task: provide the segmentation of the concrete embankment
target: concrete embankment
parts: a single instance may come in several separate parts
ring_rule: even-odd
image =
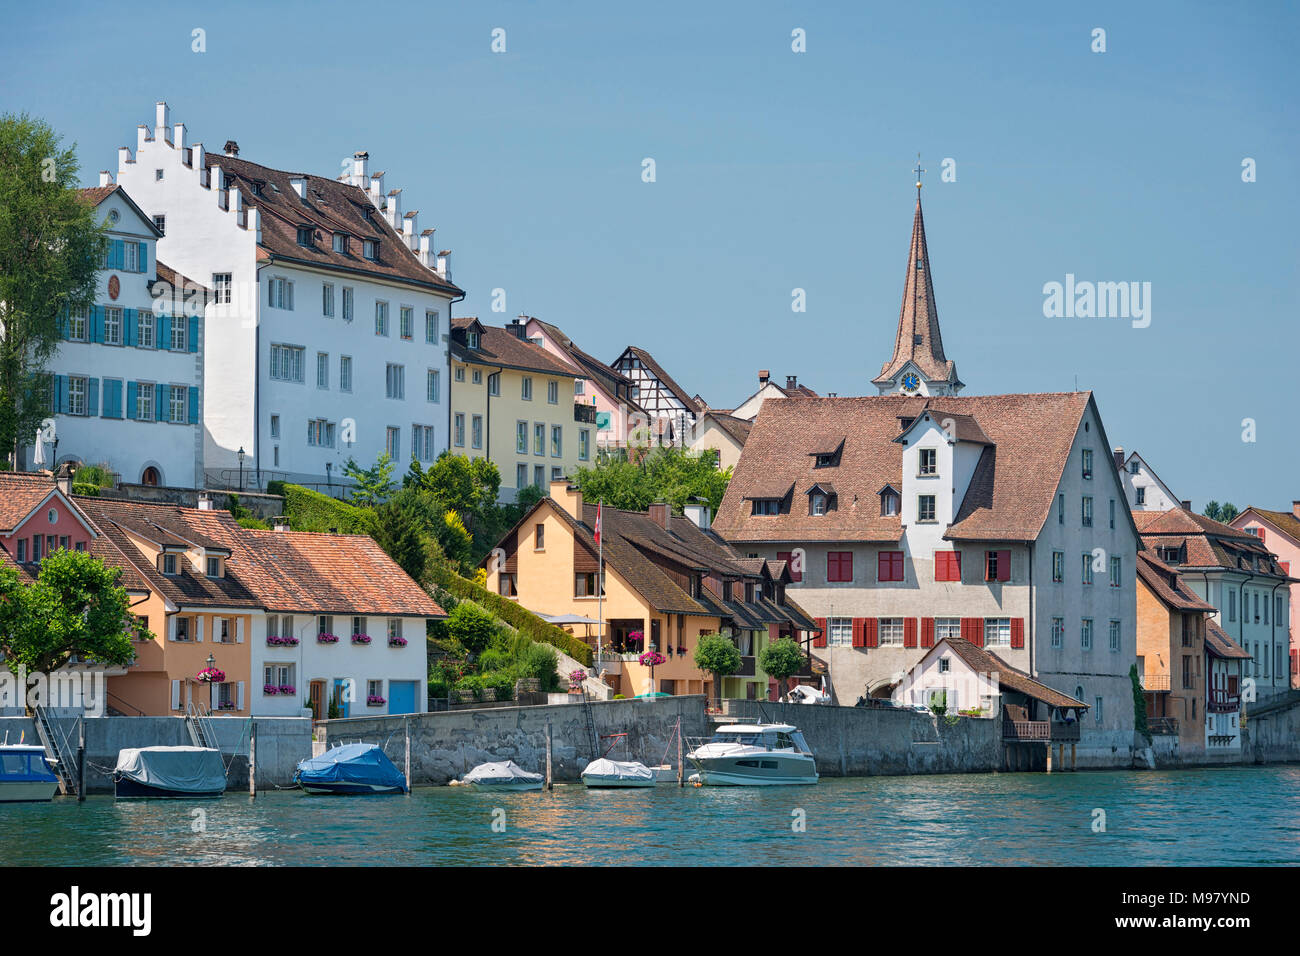
[[[111,772],[122,749],[156,746],[191,746],[192,742],[183,717],[100,717],[85,719],[85,777],[87,794],[113,792]],[[259,789],[292,785],[294,771],[299,761],[311,756],[311,720],[304,717],[257,718],[256,782]],[[250,722],[248,718],[212,716],[211,724],[228,768],[228,790],[239,791],[248,789],[248,751]],[[0,717],[0,739],[15,743],[22,739],[29,744],[40,744],[32,719],[24,717]],[[75,753],[78,739],[77,719],[73,717],[52,717],[52,721],[70,753]]]

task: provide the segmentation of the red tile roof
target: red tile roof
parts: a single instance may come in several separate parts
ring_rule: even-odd
[[[685,391],[664,369],[647,350],[636,346],[628,346],[622,354],[632,353],[659,381],[666,388],[684,405],[690,413],[697,415],[704,411],[699,402]]]
[[[1208,619],[1205,640],[1206,649],[1214,656],[1224,659],[1252,660],[1252,655],[1238,644],[1212,619]]]
[[[30,514],[56,488],[53,477],[49,473],[13,472],[0,471],[0,532],[10,532]]]
[[[452,351],[456,360],[486,365],[498,365],[518,370],[531,371],[570,378],[583,377],[580,373],[540,346],[519,338],[507,329],[483,324],[476,317],[467,316],[452,318],[453,339]],[[481,330],[480,347],[476,350],[470,350],[465,341],[465,330],[475,325]]]
[[[943,638],[953,650],[972,670],[982,674],[997,674],[1000,687],[1009,689],[1045,703],[1051,707],[1087,710],[1089,705],[1036,680],[1008,663],[991,651],[977,646],[962,638]]]
[[[1137,567],[1138,575],[1153,594],[1169,608],[1179,611],[1216,611],[1215,607],[1203,600],[1188,588],[1179,576],[1177,571],[1158,559],[1150,551],[1138,551],[1137,556]]]
[[[1295,541],[1300,542],[1300,519],[1292,512],[1273,511],[1251,506],[1247,509],[1234,521],[1239,521],[1243,517],[1252,515],[1259,520],[1268,524],[1291,538]]]

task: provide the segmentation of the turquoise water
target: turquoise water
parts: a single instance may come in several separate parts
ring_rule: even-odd
[[[965,775],[823,779],[817,786],[761,789],[660,786],[651,790],[589,791],[579,785],[558,785],[553,792],[480,793],[458,788],[421,788],[409,797],[352,798],[307,796],[290,790],[191,803],[178,801],[116,802],[110,797],[91,797],[81,804],[62,797],[47,805],[0,805],[2,865],[248,865],[757,864],[885,864],[1276,865],[1300,863],[1300,766],[1276,766],[1157,772]],[[1097,809],[1105,812],[1105,832],[1093,832]]]

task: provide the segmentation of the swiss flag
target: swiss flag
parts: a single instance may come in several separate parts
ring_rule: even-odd
[[[594,540],[599,548],[601,540],[602,516],[602,503],[598,502],[594,533]]]

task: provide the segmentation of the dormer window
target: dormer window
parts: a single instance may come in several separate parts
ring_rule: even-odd
[[[363,254],[366,259],[372,261],[377,260],[378,252],[378,242],[374,240],[365,240],[363,244]]]
[[[833,467],[835,458],[834,455],[826,454],[821,454],[816,457],[815,467],[821,468],[826,467]]]
[[[301,226],[297,228],[297,241],[299,245],[306,247],[310,247],[314,246],[314,229],[309,226]]]
[[[161,557],[161,572],[166,575],[177,575],[177,556],[174,554],[163,554]]]
[[[814,493],[811,497],[811,514],[817,516],[824,515],[826,512],[827,500],[825,495],[820,493]]]
[[[206,576],[213,578],[219,578],[223,577],[223,564],[220,556],[206,556]]]
[[[336,233],[333,237],[333,251],[343,254],[347,254],[348,250],[348,237],[346,234]]]
[[[754,499],[752,503],[752,515],[778,515],[780,512],[780,499]]]
[[[891,486],[887,485],[878,492],[880,499],[880,515],[888,517],[896,516],[899,514],[901,499],[899,492]]]
[[[919,476],[933,476],[937,474],[937,453],[935,448],[919,449]]]
[[[467,338],[467,347],[472,350],[478,350],[480,347],[480,336],[477,331],[469,330],[466,332]]]

